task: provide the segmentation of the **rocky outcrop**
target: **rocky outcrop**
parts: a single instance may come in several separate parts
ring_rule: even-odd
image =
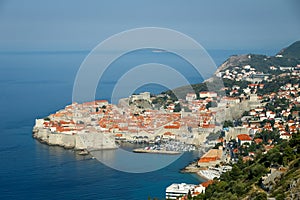
[[[115,145],[114,139],[101,133],[80,133],[72,135],[68,134],[52,132],[50,130],[43,128],[39,128],[35,127],[33,130],[33,137],[39,140],[40,142],[45,143],[49,145],[54,145],[59,146],[70,149],[81,150],[87,150],[89,151],[107,149],[113,149],[117,148],[116,143]]]
[[[216,74],[217,74],[222,71],[226,70],[228,68],[232,67],[239,66],[239,64],[248,60],[249,60],[249,55],[234,55],[230,57],[219,67],[218,68],[215,73]]]
[[[40,142],[45,143],[49,145],[54,145],[61,146],[65,148],[76,148],[76,136],[72,135],[68,135],[59,133],[53,133],[49,130],[47,129],[35,128],[33,132],[33,137],[39,140]],[[77,148],[80,149],[84,149],[82,148]]]

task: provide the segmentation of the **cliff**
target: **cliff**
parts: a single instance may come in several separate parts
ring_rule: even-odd
[[[65,148],[79,150],[86,150],[90,151],[97,150],[109,149],[113,149],[117,148],[116,143],[115,145],[114,139],[101,133],[78,133],[73,135],[61,133],[51,132],[50,130],[42,128],[35,126],[33,130],[33,137],[37,139],[41,142],[50,145],[60,146]]]

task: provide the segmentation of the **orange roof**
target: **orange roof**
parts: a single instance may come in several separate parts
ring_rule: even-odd
[[[59,126],[57,126],[56,129],[57,132],[60,132],[71,131],[75,129],[61,127]]]
[[[259,85],[257,84],[249,84],[248,86],[251,87],[255,87]]]
[[[91,102],[86,102],[82,103],[82,105],[91,106],[91,105],[95,105],[95,102],[93,101]]]
[[[250,160],[252,160],[252,158],[248,156],[245,156],[242,158],[244,162]]]
[[[169,135],[170,136],[175,135],[173,133],[169,132],[165,132],[164,135]]]
[[[215,124],[204,124],[203,123],[202,128],[215,128]]]
[[[264,147],[267,151],[273,148],[275,146],[273,145],[265,145]]]
[[[65,115],[62,113],[56,113],[51,115],[54,117],[61,117]]]
[[[105,100],[97,100],[94,102],[99,103],[105,103],[109,101]]]
[[[252,141],[252,139],[249,135],[245,134],[241,134],[237,135],[238,139],[242,141]]]
[[[203,91],[199,92],[199,94],[216,94],[216,92],[210,91]]]
[[[209,180],[200,184],[202,185],[202,186],[206,188],[210,185],[214,183],[214,180]]]
[[[60,120],[59,123],[62,124],[75,124],[74,121],[66,121]]]
[[[208,162],[215,161],[221,158],[222,154],[222,150],[218,149],[211,149],[201,157],[198,162]]]
[[[181,127],[178,125],[167,125],[163,127],[166,129],[178,129]]]
[[[205,157],[199,158],[201,159],[197,162],[203,163],[207,162],[216,161],[217,160],[217,156],[213,156],[215,157]]]
[[[284,133],[283,133],[280,135],[287,136],[293,136],[287,132]]]
[[[253,140],[256,142],[254,143],[258,144],[263,142],[264,141],[260,138],[257,138]]]

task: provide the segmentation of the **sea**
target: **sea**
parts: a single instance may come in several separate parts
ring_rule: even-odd
[[[96,159],[92,159],[91,156],[79,156],[74,151],[55,146],[49,146],[41,143],[32,138],[32,130],[36,118],[42,118],[64,107],[72,102],[73,85],[78,69],[90,51],[4,51],[0,52],[0,160],[0,200],[37,199],[68,199],[93,200],[97,199],[106,200],[126,199],[137,200],[152,198],[164,199],[166,187],[173,183],[185,183],[198,184],[205,181],[193,174],[184,174],[179,171],[190,162],[202,155],[197,151],[184,153],[179,159],[164,168],[156,171],[144,173],[129,173],[115,170],[107,166]],[[176,60],[176,56],[166,53],[159,53],[147,50],[134,52],[124,56],[111,65],[115,65],[112,71],[117,74],[108,74],[106,79],[98,87],[96,97],[109,100],[113,86],[122,74],[117,72],[123,65],[128,67],[150,62],[162,63],[172,65],[185,71],[189,64],[185,61]],[[277,52],[273,50],[261,50],[254,52],[246,50],[212,50],[207,51],[218,66],[231,55],[245,53],[263,53],[269,55],[273,55]],[[167,89],[162,86],[154,84],[138,88],[135,92],[149,91],[157,94]],[[202,82],[201,77],[194,77],[192,71],[186,74],[188,80],[192,83]],[[126,160],[121,165],[127,166]]]

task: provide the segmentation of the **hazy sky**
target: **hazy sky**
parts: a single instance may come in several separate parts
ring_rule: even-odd
[[[129,29],[148,26],[155,27],[163,27],[177,30],[190,36],[208,49],[280,49],[295,41],[300,39],[300,1],[296,0],[225,0],[190,0],[186,1],[172,0],[110,0],[106,1],[98,0],[28,0],[24,1],[16,0],[0,0],[0,50],[89,50],[111,35]]]

